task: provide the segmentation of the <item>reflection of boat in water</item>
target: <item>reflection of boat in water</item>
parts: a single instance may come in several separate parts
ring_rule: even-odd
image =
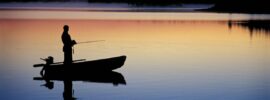
[[[68,73],[64,73],[58,74],[46,72],[43,76],[39,77],[34,77],[34,80],[43,80],[46,82],[43,86],[47,87],[49,89],[53,89],[54,85],[54,82],[51,81],[63,81],[64,85],[64,89],[63,96],[64,100],[75,100],[77,99],[73,96],[74,94],[74,92],[72,82],[75,81],[91,82],[102,83],[111,83],[115,86],[118,86],[116,85],[120,84],[126,85],[126,82],[124,76],[120,73],[112,71],[107,71],[103,72],[93,72],[86,75],[81,73],[76,73],[72,74]]]
[[[64,89],[63,96],[64,100],[76,100],[76,98],[74,96],[73,83],[71,82],[76,81],[90,82],[103,83],[111,83],[115,86],[117,86],[119,84],[127,85],[123,75],[120,73],[112,71],[106,71],[102,72],[102,71],[100,72],[92,72],[86,75],[82,73],[72,73],[74,74],[68,73],[63,73],[59,74],[47,72],[43,76],[39,77],[35,77],[32,79],[37,80],[43,80],[46,82],[43,86],[47,87],[49,89],[53,89],[54,87],[54,82],[51,81],[63,81],[64,85]]]
[[[34,80],[40,80],[61,81],[69,80],[74,81],[92,82],[101,83],[111,83],[115,85],[122,84],[126,85],[126,82],[123,75],[120,73],[112,71],[107,71],[103,72],[90,72],[86,74],[87,73],[72,73],[68,72],[60,73],[53,73],[47,72],[41,77],[34,77]]]

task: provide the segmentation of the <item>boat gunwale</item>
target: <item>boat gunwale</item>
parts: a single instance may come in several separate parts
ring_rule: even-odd
[[[79,64],[88,63],[102,61],[110,60],[115,59],[119,59],[123,58],[123,64],[125,62],[126,58],[126,56],[124,55],[120,56],[116,56],[116,57],[105,58],[101,59],[93,60],[84,61],[72,62],[72,64]],[[54,64],[44,65],[45,68],[45,66],[48,67],[62,66],[64,66],[64,64],[62,63],[52,63]]]

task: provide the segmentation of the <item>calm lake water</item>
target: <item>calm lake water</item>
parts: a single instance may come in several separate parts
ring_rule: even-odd
[[[82,44],[74,46],[74,59],[86,59],[91,60],[122,55],[126,55],[127,59],[123,67],[114,71],[121,73],[125,78],[127,84],[115,86],[111,84],[78,81],[73,82],[74,96],[80,100],[147,100],[151,99],[156,100],[261,100],[270,100],[270,37],[269,24],[255,24],[247,20],[263,20],[263,22],[270,19],[269,15],[232,14],[214,13],[149,13],[127,12],[118,13],[116,12],[80,12],[58,11],[16,11],[0,11],[0,51],[0,97],[4,100],[16,100],[20,99],[31,100],[62,100],[64,87],[62,81],[54,81],[54,88],[50,90],[41,85],[46,82],[33,80],[33,77],[37,77],[41,68],[33,68],[33,64],[44,63],[39,59],[50,56],[54,57],[56,62],[63,61],[63,57],[61,37],[63,24],[69,25],[71,37],[79,42],[94,40],[106,40],[103,42],[99,42],[87,44]]]

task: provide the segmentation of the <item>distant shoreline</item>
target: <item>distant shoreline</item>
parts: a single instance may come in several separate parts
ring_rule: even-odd
[[[232,13],[253,14],[270,14],[270,10],[263,10],[255,9],[249,10],[252,8],[248,9],[243,9],[233,6],[226,6],[227,4],[222,5],[206,4],[177,4],[169,6],[146,6],[148,5],[140,6],[133,5],[126,3],[98,3],[78,2],[5,2],[1,2],[0,5],[0,10],[23,10],[52,11],[82,11],[103,12],[199,12],[220,13]]]
[[[91,11],[110,12],[192,12],[199,11],[203,9],[208,9],[211,7],[213,7],[213,5],[207,4],[208,5],[202,4],[185,4],[169,6],[134,6],[124,3],[91,3],[91,4],[84,2],[75,2],[77,3],[67,2],[64,3],[60,2],[51,2],[47,3],[37,2],[30,2],[26,3],[0,3],[0,10],[38,10],[45,11],[43,10],[56,11]]]
[[[63,9],[59,8],[55,9],[43,8],[37,9],[36,7],[35,9],[29,8],[30,9],[26,8],[22,9],[18,8],[0,8],[0,11],[75,11],[90,12],[169,12],[167,13],[173,12],[171,13],[180,12],[208,12],[206,11],[197,11],[189,10],[173,9],[106,9],[108,10],[104,9],[79,9],[81,8],[76,9],[72,8],[73,9],[65,9],[67,8]]]

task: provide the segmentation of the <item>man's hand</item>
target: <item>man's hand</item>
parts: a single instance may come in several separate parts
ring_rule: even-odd
[[[74,45],[78,43],[74,40],[72,40],[72,44]]]

